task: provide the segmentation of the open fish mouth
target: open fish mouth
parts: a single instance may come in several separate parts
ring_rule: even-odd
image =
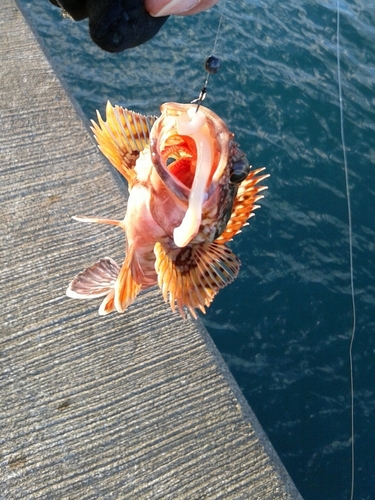
[[[191,241],[198,232],[201,223],[203,206],[218,187],[227,168],[231,134],[223,121],[210,110],[202,106],[198,109],[196,104],[165,103],[161,107],[162,114],[152,127],[150,139],[151,155],[154,167],[164,183],[174,194],[178,199],[187,204],[186,213],[180,225],[174,229],[173,240],[178,247],[184,247]]]

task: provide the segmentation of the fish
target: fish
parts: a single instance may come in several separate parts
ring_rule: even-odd
[[[125,259],[120,267],[111,257],[104,257],[76,275],[69,285],[66,294],[72,299],[91,299],[104,297],[99,308],[100,316],[116,311],[121,314],[132,304],[141,291],[157,285],[165,301],[185,319],[187,310],[195,320],[199,309],[204,314],[217,293],[237,277],[240,269],[240,260],[227,245],[254,214],[266,186],[260,183],[270,175],[264,173],[265,167],[252,170],[245,154],[234,140],[234,135],[219,116],[203,105],[168,102],[161,105],[161,116],[145,116],[107,101],[105,121],[97,110],[97,122],[92,120],[92,131],[102,153],[127,181],[129,193],[124,220],[119,220],[81,216],[73,216],[77,221],[118,226],[125,232]]]

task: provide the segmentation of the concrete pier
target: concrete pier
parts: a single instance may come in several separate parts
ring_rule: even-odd
[[[124,236],[117,228],[85,226],[71,220],[73,214],[107,214],[121,219],[125,210],[126,196],[124,188],[99,152],[14,0],[3,0],[0,21],[0,95],[1,117],[0,148],[0,443],[0,498],[4,500],[27,499],[295,499],[301,498],[207,333],[199,322],[185,321],[171,312],[156,290],[142,294],[124,315],[97,316],[98,302],[73,301],[65,297],[65,289],[73,275],[105,254],[122,261]]]

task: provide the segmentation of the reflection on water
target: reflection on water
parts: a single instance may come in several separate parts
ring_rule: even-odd
[[[333,500],[348,499],[350,484],[350,408],[348,350],[352,320],[351,311],[347,211],[339,119],[336,56],[336,0],[315,0],[227,0],[222,30],[217,49],[223,63],[219,74],[211,78],[206,103],[226,121],[254,167],[265,165],[271,175],[262,208],[232,246],[243,262],[240,277],[216,298],[205,319],[206,326],[304,498]],[[356,499],[371,499],[375,490],[375,438],[373,433],[375,360],[374,310],[375,175],[375,8],[362,0],[341,1],[341,58],[345,128],[353,213],[355,282],[358,322],[354,348],[356,441]],[[161,103],[167,101],[188,102],[197,96],[205,78],[203,62],[211,52],[219,18],[219,7],[198,16],[170,19],[154,41],[129,52],[117,55],[103,53],[88,40],[86,24],[67,21],[45,0],[22,0],[53,57],[54,63],[64,82],[89,118],[94,117],[96,108],[103,112],[107,99],[145,114],[157,113]]]

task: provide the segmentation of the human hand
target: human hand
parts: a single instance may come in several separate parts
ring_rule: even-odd
[[[145,8],[152,16],[157,17],[168,15],[192,15],[208,9],[220,1],[218,0],[145,0]]]
[[[119,52],[142,44],[154,37],[171,14],[180,15],[190,15],[203,11],[216,4],[219,0],[50,0],[51,3],[63,9],[63,11],[73,19],[77,21],[88,18],[91,38],[102,49],[109,52]]]

